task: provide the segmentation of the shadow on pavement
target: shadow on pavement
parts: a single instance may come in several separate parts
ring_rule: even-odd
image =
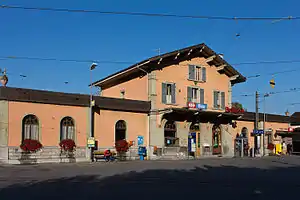
[[[38,199],[49,200],[55,198],[75,200],[106,199],[135,199],[140,198],[144,200],[175,199],[173,200],[192,198],[203,199],[207,198],[224,200],[229,199],[272,199],[296,197],[300,188],[300,167],[291,167],[267,169],[249,168],[242,168],[227,166],[217,167],[205,166],[202,168],[196,168],[190,171],[178,170],[150,170],[142,172],[131,172],[119,175],[109,177],[89,176],[81,176],[65,179],[58,179],[24,185],[15,185],[5,188],[0,191],[0,200],[29,200]]]

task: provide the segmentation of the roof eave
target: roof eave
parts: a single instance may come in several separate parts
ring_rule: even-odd
[[[214,64],[215,63],[219,65],[226,65],[226,70],[230,73],[226,74],[230,77],[233,76],[237,76],[234,80],[230,80],[233,85],[239,83],[245,82],[246,78],[236,70],[228,63],[209,47],[203,43],[196,45],[177,50],[161,55],[157,56],[147,59],[129,67],[122,70],[104,78],[89,85],[89,86],[104,87],[109,84],[108,82],[113,80],[118,77],[122,74],[127,73],[125,72],[130,73],[134,72],[134,70],[140,68],[145,65],[144,63],[148,64],[155,61],[155,62],[159,60],[160,59],[164,60],[163,59],[170,56],[184,52],[189,51],[192,49],[199,48],[207,55],[211,56],[215,56]]]

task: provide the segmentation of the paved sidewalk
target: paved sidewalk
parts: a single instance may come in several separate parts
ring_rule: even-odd
[[[102,199],[114,199],[140,197],[144,200],[151,199],[171,199],[175,200],[188,197],[195,198],[210,198],[235,199],[268,199],[287,198],[297,194],[300,187],[300,157],[295,157],[285,157],[247,158],[239,159],[217,158],[196,160],[164,161],[146,161],[102,163],[50,164],[46,164],[27,166],[0,166],[0,199],[7,200],[21,199],[23,200],[41,198],[44,200],[56,198],[77,200],[101,198]],[[278,188],[285,193],[277,192]],[[278,183],[283,183],[279,188]]]

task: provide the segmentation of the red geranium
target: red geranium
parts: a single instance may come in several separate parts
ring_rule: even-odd
[[[37,140],[27,139],[25,139],[20,146],[21,149],[26,152],[35,152],[39,150],[43,147],[41,143]]]
[[[275,145],[271,143],[269,143],[267,148],[270,150],[273,150],[275,147]]]
[[[116,141],[115,146],[117,152],[127,152],[129,148],[129,145],[127,141],[125,140],[118,140],[120,141]]]
[[[76,146],[75,142],[73,141],[75,140],[69,139],[65,139],[61,141],[59,145],[61,148],[62,149],[65,151],[73,152],[75,150]]]

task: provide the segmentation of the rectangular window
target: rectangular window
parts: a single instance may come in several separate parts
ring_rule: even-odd
[[[202,82],[206,82],[206,68],[204,67],[193,65],[189,65],[189,80],[197,81]]]
[[[198,88],[192,88],[192,102],[197,103],[199,103],[198,94]]]
[[[215,91],[213,93],[214,98],[213,96],[213,105],[214,103],[213,107],[216,109],[220,109],[224,110],[225,108],[225,92]]]
[[[162,103],[167,104],[174,104],[176,103],[175,98],[175,84],[171,83],[162,83]]]
[[[204,104],[204,89],[193,87],[188,87],[187,92],[187,98],[188,102],[191,102]]]

